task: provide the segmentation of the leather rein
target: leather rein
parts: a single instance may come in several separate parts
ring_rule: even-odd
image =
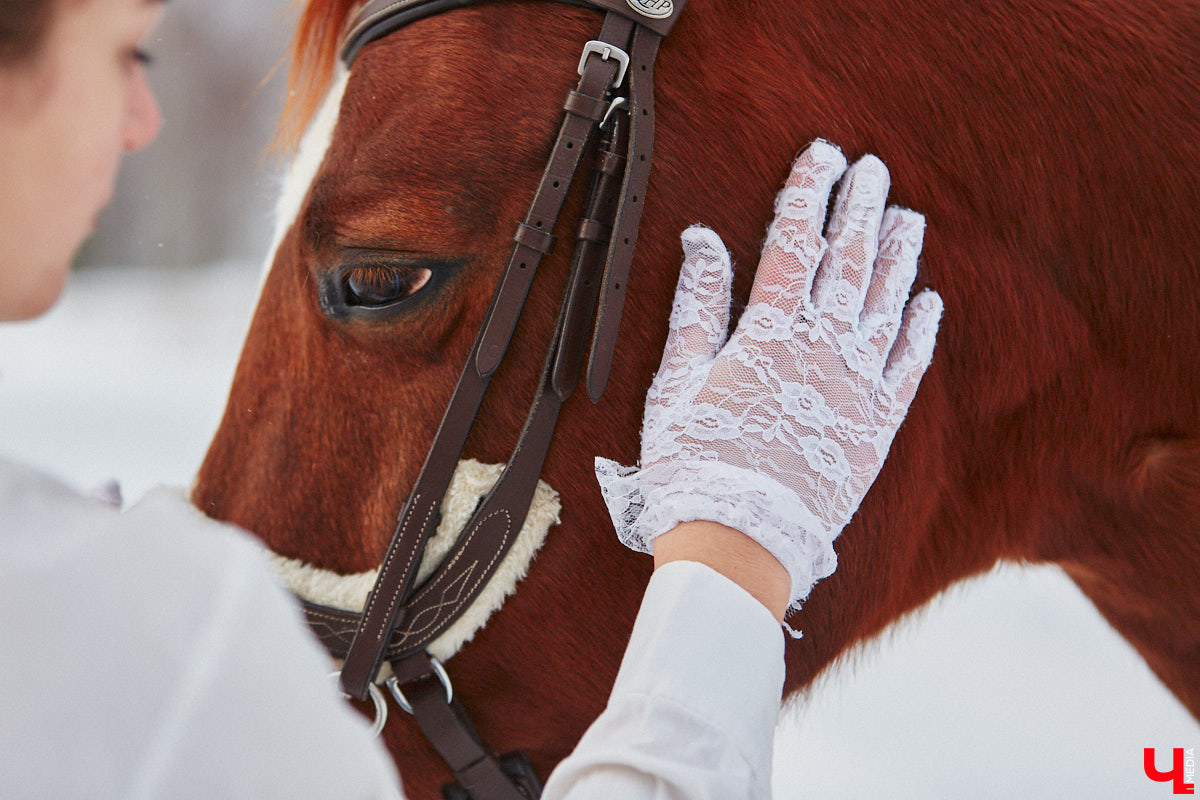
[[[659,44],[678,18],[687,0],[562,0],[606,13],[599,35],[584,45],[578,68],[581,80],[566,96],[562,124],[530,208],[514,234],[514,246],[411,495],[406,502],[377,579],[361,614],[303,602],[309,624],[333,656],[342,660],[341,691],[354,698],[376,700],[378,730],[386,714],[386,704],[374,682],[385,660],[395,675],[386,683],[400,706],[410,713],[459,780],[442,791],[453,800],[515,800],[538,797],[542,786],[527,759],[517,753],[499,757],[481,741],[455,696],[444,667],[424,649],[471,606],[507,553],[527,515],[562,406],[586,369],[587,393],[596,403],[607,385],[650,169],[654,127],[653,66]],[[505,355],[537,269],[556,241],[553,233],[567,195],[589,153],[596,157],[564,296],[531,408],[511,457],[494,488],[482,500],[437,571],[418,586],[415,577],[425,543],[436,530],[443,499],[491,379]],[[340,58],[349,68],[363,47],[415,21],[484,0],[372,0],[349,22]]]

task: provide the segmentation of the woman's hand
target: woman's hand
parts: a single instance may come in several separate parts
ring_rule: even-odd
[[[708,228],[691,227],[682,236],[685,255],[662,363],[648,394],[643,422],[641,468],[631,470],[598,458],[596,471],[620,538],[633,549],[654,552],[654,539],[686,521],[708,520],[740,531],[771,553],[791,575],[790,603],[797,607],[817,580],[832,573],[837,563],[831,544],[852,516],[878,473],[932,355],[942,304],[938,294],[926,290],[909,300],[923,235],[924,217],[909,210],[885,207],[889,176],[881,161],[867,155],[848,170],[838,149],[818,140],[798,158],[777,203],[747,307],[728,339],[732,266],[722,240]],[[842,184],[827,229],[825,223],[829,194],[840,177]]]

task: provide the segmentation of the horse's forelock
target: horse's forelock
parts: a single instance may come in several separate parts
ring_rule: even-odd
[[[337,60],[341,34],[350,15],[362,4],[363,0],[308,0],[298,22],[290,50],[291,63],[288,77],[286,99],[276,143],[287,152],[294,151],[305,129],[312,118],[331,84]]]

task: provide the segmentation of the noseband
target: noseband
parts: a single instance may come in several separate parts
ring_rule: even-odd
[[[446,671],[424,648],[468,609],[507,553],[528,512],[562,404],[573,392],[586,366],[586,387],[591,400],[598,401],[607,385],[650,168],[654,126],[653,67],[659,43],[675,23],[687,0],[564,0],[606,13],[599,35],[584,45],[578,66],[579,84],[566,95],[564,119],[530,208],[514,235],[514,245],[475,341],[361,615],[305,602],[308,622],[334,657],[343,659],[341,690],[360,700],[366,699],[385,660],[396,676],[387,682],[401,708],[408,709],[459,780],[443,792],[456,800],[516,800],[538,796],[541,786],[528,761],[517,754],[499,758],[480,740],[454,695]],[[506,353],[536,271],[557,240],[553,235],[566,197],[588,153],[596,153],[591,186],[576,233],[575,252],[554,333],[526,423],[500,480],[482,501],[437,571],[419,586],[413,585],[425,542],[436,530],[442,501],[492,377]],[[350,21],[340,58],[349,67],[363,47],[415,21],[483,0],[372,0]]]

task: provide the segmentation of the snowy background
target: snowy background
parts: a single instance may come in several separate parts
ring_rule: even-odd
[[[171,2],[167,22],[151,50],[159,59],[152,75],[164,106],[165,129],[159,144],[127,160],[117,201],[105,217],[62,301],[48,316],[33,322],[0,326],[0,454],[36,465],[85,490],[118,477],[130,502],[155,483],[188,484],[215,430],[258,288],[260,259],[269,234],[269,203],[276,181],[264,152],[281,92],[279,80],[258,86],[285,48],[286,2]],[[1170,785],[1149,782],[1142,773],[1142,747],[1159,747],[1160,767],[1166,767],[1169,747],[1200,747],[1200,727],[1057,570],[1013,567],[956,588],[837,670],[784,715],[776,756],[777,798],[1163,798],[1171,794]]]

